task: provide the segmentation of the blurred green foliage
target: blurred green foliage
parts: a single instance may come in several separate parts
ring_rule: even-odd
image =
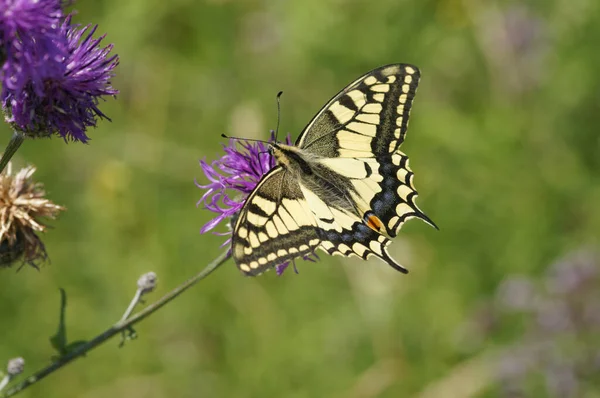
[[[458,335],[481,303],[491,299],[498,285],[510,273],[537,278],[555,259],[580,248],[598,248],[600,233],[600,3],[593,0],[509,2],[454,0],[305,1],[81,0],[75,4],[78,23],[97,23],[122,59],[113,83],[122,93],[101,106],[113,123],[101,122],[88,145],[66,144],[59,139],[27,141],[14,159],[17,166],[33,163],[52,200],[69,208],[43,238],[52,261],[38,272],[30,268],[2,270],[0,280],[0,362],[17,355],[26,358],[26,374],[47,364],[54,352],[49,340],[58,328],[61,287],[69,294],[66,317],[69,340],[87,340],[117,320],[134,294],[137,277],[151,269],[159,275],[159,287],[147,300],[159,297],[198,271],[221,251],[222,237],[197,233],[212,214],[194,206],[201,195],[193,180],[204,181],[197,159],[220,157],[221,133],[263,139],[276,124],[275,94],[282,89],[282,129],[295,136],[325,102],[348,82],[374,67],[395,62],[413,63],[423,70],[404,151],[410,156],[422,208],[440,227],[439,233],[419,221],[410,222],[391,247],[391,254],[411,271],[405,277],[382,263],[324,257],[319,263],[299,263],[299,275],[289,272],[278,278],[273,272],[254,279],[242,277],[232,262],[135,328],[140,337],[119,350],[117,338],[23,393],[22,397],[311,397],[498,396],[500,392],[487,357],[521,339],[522,324],[508,320],[478,345],[466,344]],[[549,394],[543,383],[532,383],[526,397]],[[2,136],[7,143],[11,132],[3,125]],[[600,390],[591,389],[586,396],[600,397]]]

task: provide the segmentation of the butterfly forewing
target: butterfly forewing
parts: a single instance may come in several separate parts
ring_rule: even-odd
[[[394,153],[404,139],[408,124],[408,118],[420,77],[420,73],[417,67],[405,64],[396,64],[378,68],[360,77],[335,96],[323,107],[306,127],[297,140],[296,145],[325,157],[345,156],[350,157],[361,157],[361,153],[354,154],[353,152],[364,152],[370,154]]]

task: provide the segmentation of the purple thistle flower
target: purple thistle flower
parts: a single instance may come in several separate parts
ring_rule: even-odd
[[[276,165],[275,159],[268,150],[268,145],[263,142],[250,142],[231,139],[228,146],[223,145],[225,155],[209,164],[204,159],[199,162],[204,173],[210,182],[205,185],[201,185],[196,181],[197,187],[206,191],[196,205],[201,205],[218,215],[199,229],[202,234],[212,230],[224,220],[230,220],[238,215],[248,196],[254,189],[263,176]],[[287,261],[276,267],[277,274],[281,275],[291,262]],[[304,260],[313,261],[318,258],[315,252],[305,257]],[[231,236],[221,245],[224,246],[231,244]],[[269,142],[275,142],[275,136],[272,130]],[[288,133],[285,143],[291,145],[291,137]],[[224,233],[215,233],[219,235],[231,235],[231,231]],[[241,148],[236,145],[236,141],[240,141]]]
[[[57,37],[52,39],[53,46],[46,46],[46,41],[22,41],[21,59],[27,60],[26,64],[35,66],[30,74],[19,63],[11,66],[11,56],[8,57],[4,70],[3,82],[10,80],[15,84],[4,84],[2,98],[4,108],[7,113],[7,122],[11,123],[15,129],[31,136],[48,136],[55,133],[67,140],[86,142],[90,139],[85,133],[87,128],[91,126],[95,127],[97,118],[104,118],[110,120],[98,107],[99,99],[105,95],[115,96],[119,91],[111,87],[110,80],[114,75],[113,71],[118,63],[118,55],[108,56],[113,46],[99,47],[103,37],[92,39],[97,27],[89,25],[82,28],[72,23],[69,15],[57,29]]]
[[[34,89],[40,96],[43,92],[43,76],[37,71],[46,68],[56,69],[55,61],[59,62],[66,54],[66,47],[61,39],[59,28],[63,17],[60,0],[0,0],[0,49],[2,65],[2,99],[6,97],[10,91],[17,92],[22,91],[27,83],[31,83]]]
[[[275,160],[268,150],[267,146],[262,142],[249,142],[241,141],[241,151],[236,144],[236,140],[231,139],[228,146],[223,145],[225,155],[209,164],[204,160],[199,161],[201,166],[210,183],[206,185],[195,184],[200,188],[206,190],[197,205],[203,204],[206,209],[218,214],[217,216],[202,227],[199,233],[205,233],[211,230],[225,219],[229,219],[239,212],[243,205],[247,196],[251,193],[262,177],[266,173],[275,166]],[[226,190],[236,190],[239,194],[234,200],[227,194]],[[231,237],[225,243],[230,243]]]

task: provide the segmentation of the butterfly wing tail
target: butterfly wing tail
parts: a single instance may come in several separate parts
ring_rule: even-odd
[[[409,271],[391,257],[388,252],[386,247],[382,245],[381,249],[382,255],[376,255],[378,258],[385,262],[393,268],[398,271],[402,273],[407,274],[408,272]]]

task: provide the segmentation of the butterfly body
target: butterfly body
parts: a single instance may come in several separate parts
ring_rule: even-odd
[[[286,178],[290,178],[299,182],[301,188],[313,192],[317,197],[326,202],[332,207],[350,212],[354,212],[357,210],[350,198],[349,192],[352,188],[348,181],[340,178],[327,167],[323,164],[324,158],[294,146],[274,143],[272,146],[272,151],[277,162],[286,174]],[[358,211],[355,215],[359,216]]]
[[[414,201],[417,194],[412,181],[413,175],[408,165],[408,157],[398,150],[406,132],[409,113],[419,77],[419,70],[412,65],[398,64],[378,68],[360,77],[331,99],[303,131],[294,145],[271,143],[270,150],[278,164],[264,176],[247,199],[233,228],[232,253],[239,268],[248,275],[255,275],[284,262],[310,254],[318,248],[332,255],[357,256],[366,259],[371,256],[377,257],[401,272],[408,272],[388,255],[387,247],[406,219],[416,216],[434,225],[417,207]]]

